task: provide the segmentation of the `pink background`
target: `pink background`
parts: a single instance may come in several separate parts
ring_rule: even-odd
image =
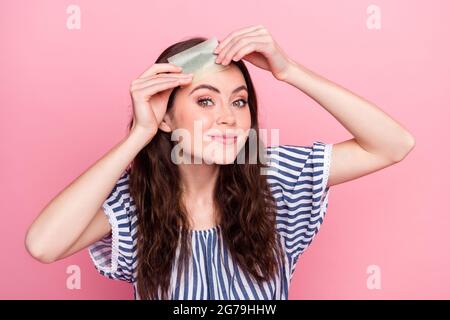
[[[450,299],[450,213],[448,208],[449,150],[450,55],[450,1],[379,0],[373,3],[381,8],[381,30],[368,30],[366,9],[374,2],[361,0],[331,1],[259,1],[169,1],[164,4],[160,1],[22,1],[0,1],[0,28],[1,38],[0,83],[1,201],[0,248],[2,253],[0,275],[0,299],[132,299],[132,285],[107,279],[96,272],[86,250],[64,260],[48,265],[37,262],[28,255],[24,247],[25,232],[34,218],[51,199],[124,136],[130,113],[129,84],[151,65],[162,50],[173,43],[191,36],[217,36],[219,41],[236,29],[256,24],[264,25],[291,58],[373,102],[411,131],[416,138],[416,147],[404,161],[379,172],[331,188],[327,215],[319,233],[311,246],[300,259],[290,289],[289,299]],[[247,63],[256,87],[261,108],[262,127],[281,129],[280,143],[310,145],[315,139],[335,144],[353,136],[319,105],[300,91],[273,78],[271,74]],[[66,289],[66,268],[73,264],[81,267],[81,290]],[[70,30],[65,26],[69,15],[66,10],[73,3],[81,8],[81,30]],[[366,268],[375,264],[381,268],[381,289],[368,289]]]

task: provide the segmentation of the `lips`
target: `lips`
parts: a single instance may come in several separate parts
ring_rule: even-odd
[[[237,142],[237,136],[235,135],[210,135],[212,141],[216,141],[225,144],[233,144]]]

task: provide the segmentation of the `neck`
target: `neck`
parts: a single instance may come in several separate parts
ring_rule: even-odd
[[[215,164],[207,164],[203,163],[201,164],[179,164],[179,168],[180,172],[182,189],[185,195],[196,202],[200,202],[204,203],[212,200],[215,185],[219,171],[219,165]]]
[[[179,164],[182,192],[182,200],[186,208],[188,217],[192,228],[199,228],[204,229],[219,223],[220,219],[214,203],[214,189],[219,171],[219,165],[195,164]]]

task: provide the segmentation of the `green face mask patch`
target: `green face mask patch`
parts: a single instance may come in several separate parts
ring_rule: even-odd
[[[193,77],[191,83],[192,84],[196,83],[206,75],[212,73],[230,69],[230,64],[226,66],[216,63],[217,54],[214,54],[214,50],[219,44],[216,37],[213,37],[192,47],[176,54],[168,58],[168,62],[183,68],[182,73],[193,73]]]

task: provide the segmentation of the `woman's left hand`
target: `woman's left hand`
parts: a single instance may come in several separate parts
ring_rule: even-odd
[[[221,41],[213,53],[219,53],[216,62],[227,66],[231,60],[236,61],[243,59],[262,69],[270,71],[277,80],[284,80],[289,69],[292,66],[293,62],[275,41],[265,27],[261,25],[256,25],[234,31]]]

